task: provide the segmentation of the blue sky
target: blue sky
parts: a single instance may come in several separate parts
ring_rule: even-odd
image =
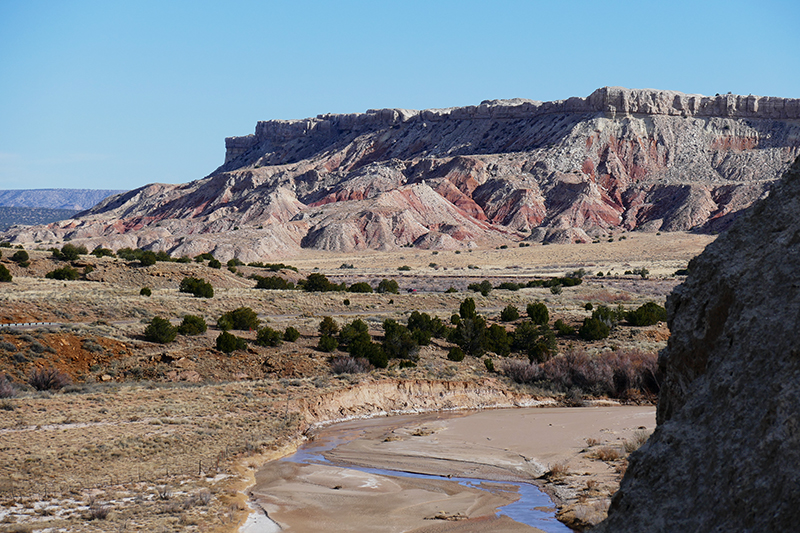
[[[473,105],[485,99],[522,97],[546,101],[586,95],[604,85],[665,89],[712,95],[727,92],[800,98],[800,3],[795,0],[725,1],[468,1],[230,1],[81,1],[0,0],[0,189],[61,188],[129,189],[155,182],[180,183],[205,177],[224,161],[224,137],[251,134],[258,120],[302,118],[323,113],[346,113],[386,107],[425,108]]]

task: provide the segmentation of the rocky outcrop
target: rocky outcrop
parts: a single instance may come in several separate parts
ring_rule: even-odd
[[[151,185],[111,198],[74,219],[45,227],[15,228],[5,237],[21,243],[84,239],[88,246],[136,246],[180,253],[209,250],[224,260],[239,252],[245,261],[287,257],[305,247],[327,250],[388,249],[406,245],[456,247],[501,244],[525,239],[570,242],[591,240],[615,229],[657,231],[690,230],[717,231],[727,228],[741,210],[766,193],[770,185],[800,152],[800,100],[736,95],[701,96],[665,91],[606,88],[585,97],[547,103],[520,99],[486,101],[477,106],[419,111],[399,109],[370,110],[363,114],[323,115],[302,120],[258,122],[254,134],[226,139],[225,163],[208,177],[183,185]]]
[[[618,493],[614,496],[607,520],[594,531],[614,533],[649,531],[796,531],[800,522],[800,387],[800,350],[797,342],[800,319],[800,157],[766,199],[759,202],[689,265],[690,274],[685,283],[675,289],[667,301],[671,337],[659,363],[665,374],[658,407],[658,427],[648,442],[632,458]]]

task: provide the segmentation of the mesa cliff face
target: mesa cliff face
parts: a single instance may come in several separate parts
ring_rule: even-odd
[[[800,521],[800,353],[797,344],[800,315],[800,157],[766,200],[759,202],[690,264],[690,276],[667,300],[671,338],[659,361],[665,375],[658,406],[658,427],[647,443],[633,456],[606,521],[593,531],[605,532],[676,531],[793,531]]]
[[[398,109],[370,110],[363,114],[325,115],[303,120],[258,122],[254,135],[226,139],[225,163],[208,177],[183,185],[150,185],[106,200],[77,218],[46,227],[18,228],[6,236],[17,242],[52,241],[68,237],[113,248],[134,246],[167,250],[176,256],[211,251],[220,258],[238,257],[247,261],[290,256],[301,248],[328,250],[388,249],[406,245],[444,249],[522,240],[559,242],[587,240],[617,228],[670,231],[696,229],[715,231],[726,228],[740,210],[760,198],[800,151],[800,100],[732,95],[709,97],[666,91],[601,88],[588,97],[547,103],[519,99],[482,102],[479,106],[421,111]]]

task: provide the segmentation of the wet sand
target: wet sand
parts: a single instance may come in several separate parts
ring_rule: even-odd
[[[331,449],[319,451],[329,463],[305,464],[286,461],[271,462],[258,471],[252,493],[255,507],[262,509],[284,530],[296,532],[318,532],[360,531],[429,533],[478,531],[529,532],[538,530],[496,513],[496,509],[517,499],[518,495],[511,486],[488,491],[456,483],[446,476],[476,478],[501,481],[531,481],[545,473],[552,464],[563,463],[587,476],[602,480],[612,475],[607,464],[585,457],[586,439],[592,438],[607,444],[621,444],[641,428],[652,430],[655,425],[655,407],[616,407],[536,408],[488,410],[458,415],[446,413],[396,417],[347,422],[319,430],[312,445]],[[433,480],[391,476],[342,468],[338,464],[444,476]]]

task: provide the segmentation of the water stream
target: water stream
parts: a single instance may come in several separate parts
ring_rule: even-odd
[[[519,496],[519,500],[496,509],[497,514],[507,516],[515,521],[537,528],[548,533],[571,533],[571,530],[555,518],[554,504],[549,497],[533,484],[521,482],[496,481],[484,479],[452,477],[447,478],[440,476],[374,468],[370,468],[331,462],[325,458],[324,453],[359,437],[363,431],[357,428],[333,432],[328,431],[321,434],[314,440],[307,443],[299,448],[296,453],[280,460],[302,464],[325,464],[381,476],[437,480],[445,480],[492,493],[515,491]],[[263,533],[277,531],[275,523],[262,515],[254,519],[260,520],[261,527],[251,527],[241,530],[249,533]]]

